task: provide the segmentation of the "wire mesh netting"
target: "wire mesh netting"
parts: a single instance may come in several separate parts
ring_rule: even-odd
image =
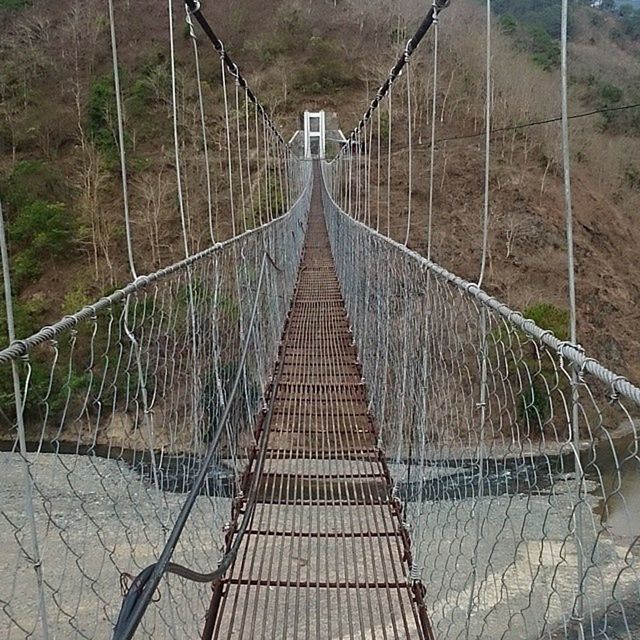
[[[289,214],[133,284],[0,353],[2,389],[0,476],[3,480],[0,503],[1,570],[4,578],[0,587],[0,635],[4,638],[107,638],[120,608],[121,592],[141,569],[155,561],[200,467],[200,461],[228,403],[233,405],[208,478],[174,553],[174,560],[195,570],[210,571],[220,558],[229,508],[254,441],[253,429],[275,359],[297,272],[309,207],[310,181]],[[143,622],[143,633],[155,637],[194,637],[199,634],[211,595],[210,587],[170,577],[163,585]],[[12,365],[18,371],[23,407],[16,407],[12,384]],[[239,392],[230,399],[230,388],[240,372]],[[253,325],[248,324],[255,303],[257,311]],[[248,343],[246,361],[239,357]]]
[[[585,355],[581,349],[561,341],[468,283],[346,215],[325,191],[325,209],[332,249],[370,394],[370,405],[381,429],[381,446],[388,454],[395,478],[395,496],[404,504],[404,515],[413,540],[413,578],[422,580],[435,638],[637,638],[640,588],[638,535],[640,390]],[[324,165],[328,189],[334,184],[340,194],[341,167]]]

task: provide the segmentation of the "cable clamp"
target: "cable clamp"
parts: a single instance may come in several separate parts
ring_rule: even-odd
[[[569,341],[562,341],[558,343],[557,352],[559,356],[564,357],[564,348],[569,347],[577,351],[582,354],[585,354],[585,349],[581,345],[573,343]]]
[[[611,393],[609,395],[609,404],[611,405],[617,402],[619,398],[620,394],[619,390],[616,386],[617,383],[623,381],[628,382],[627,378],[623,376],[615,376],[615,378],[611,381],[610,385],[611,389]]]
[[[544,330],[538,338],[538,342],[544,344],[544,341],[545,337],[555,337],[553,331],[549,330]]]
[[[195,33],[194,26],[192,19],[192,13],[187,3],[186,8],[186,12],[185,21],[189,28],[189,35],[193,40],[197,40],[197,37]],[[199,10],[199,3],[197,3],[197,9],[194,9],[194,11]]]
[[[578,372],[578,377],[580,382],[584,384],[585,372],[586,367],[589,363],[593,363],[598,364],[598,362],[593,358],[587,357],[582,363]]]
[[[407,43],[404,50],[404,57],[405,63],[408,63],[411,56],[413,52],[412,43],[413,39],[409,39]]]

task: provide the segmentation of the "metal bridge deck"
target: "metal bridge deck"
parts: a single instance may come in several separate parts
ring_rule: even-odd
[[[367,411],[366,397],[331,254],[323,216],[319,185],[316,181],[305,251],[294,301],[281,352],[279,383],[276,388],[265,462],[253,520],[230,574],[223,584],[213,638],[255,639],[430,638],[420,625],[421,601],[408,579],[407,555],[396,504],[391,498],[389,473],[376,443],[375,427]]]

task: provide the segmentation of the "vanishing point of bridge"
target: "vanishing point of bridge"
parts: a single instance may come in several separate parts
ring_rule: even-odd
[[[252,521],[229,576],[215,591],[214,638],[431,638],[420,584],[411,584],[408,577],[411,564],[408,534],[402,525],[401,502],[391,497],[392,481],[383,453],[377,446],[377,428],[367,407],[367,395],[333,262],[322,209],[320,174],[316,173],[307,237],[298,281],[278,361],[263,467]]]

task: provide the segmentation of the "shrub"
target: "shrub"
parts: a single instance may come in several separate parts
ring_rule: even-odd
[[[97,147],[104,153],[112,154],[117,150],[116,139],[113,124],[116,112],[116,101],[113,76],[107,75],[95,81],[90,87],[87,111],[88,127],[89,133]]]
[[[312,93],[328,93],[354,84],[356,77],[353,72],[343,63],[343,57],[335,43],[319,38],[312,41],[312,53],[308,63],[300,68],[296,76],[294,83],[295,88],[303,92]]]
[[[19,244],[30,248],[38,255],[45,257],[49,255],[54,256],[64,255],[68,250],[73,235],[70,221],[64,204],[59,203],[53,204],[38,200],[22,208],[19,212],[15,220],[10,226],[10,236],[13,241]]]
[[[601,87],[600,92],[601,96],[606,105],[615,104],[620,102],[623,96],[623,90],[617,86],[610,84],[606,83]]]
[[[630,164],[624,169],[624,180],[627,186],[633,189],[640,189],[640,170],[636,165]]]
[[[28,5],[27,0],[0,0],[0,11],[5,10],[7,11],[23,9]]]
[[[533,60],[544,69],[548,71],[552,70],[560,65],[561,52],[558,43],[544,30],[538,27],[534,27],[529,30],[530,46],[533,56]]]
[[[20,288],[39,277],[43,273],[42,264],[45,260],[66,255],[72,247],[73,233],[72,226],[63,204],[52,204],[42,201],[36,201],[21,208],[13,221],[9,225],[9,237],[15,249],[15,257],[13,261],[13,270],[16,286]]]
[[[4,187],[2,195],[5,202],[11,210],[15,211],[37,200],[62,202],[66,200],[69,194],[67,185],[56,169],[50,164],[41,160],[23,161],[16,164]]]
[[[517,21],[513,15],[509,14],[504,14],[500,19],[499,23],[502,30],[505,34],[510,35],[514,35],[516,31],[518,25]]]
[[[542,431],[547,421],[551,418],[553,400],[550,394],[550,390],[558,391],[564,395],[568,394],[568,381],[562,378],[556,381],[557,375],[556,368],[550,359],[544,356],[544,350],[538,351],[532,345],[530,353],[525,354],[518,367],[519,371],[519,379],[523,381],[523,388],[518,397],[518,412],[520,420],[526,424],[529,428],[534,427]],[[532,320],[542,329],[552,331],[559,340],[568,340],[568,312],[548,302],[542,302],[525,309],[524,315]]]
[[[552,331],[559,340],[568,340],[568,326],[569,320],[567,311],[559,308],[551,303],[545,302],[541,302],[524,310],[524,316],[531,319],[542,329]]]

